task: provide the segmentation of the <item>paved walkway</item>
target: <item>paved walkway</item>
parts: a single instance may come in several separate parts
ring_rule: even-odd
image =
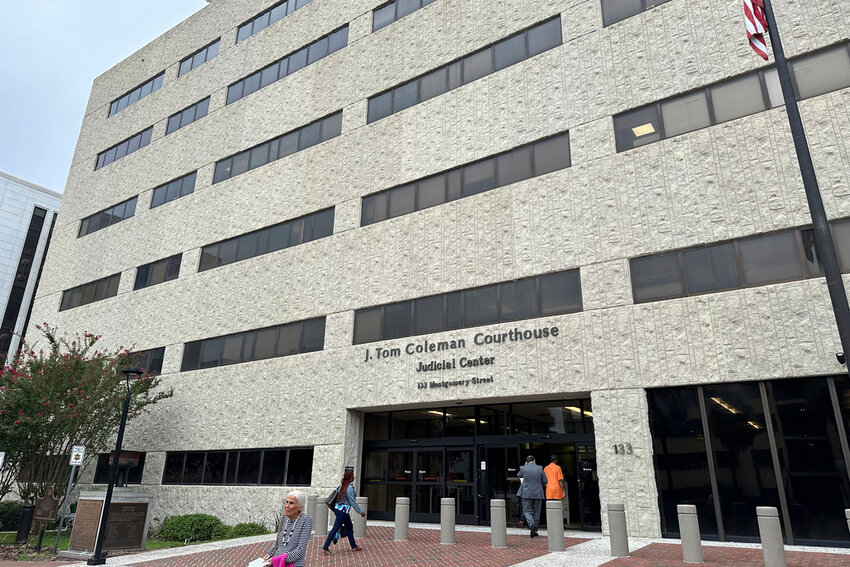
[[[610,541],[599,534],[580,532],[568,532],[564,542],[568,547],[564,552],[548,553],[545,533],[531,541],[526,530],[508,529],[508,549],[494,549],[490,547],[489,527],[458,526],[456,545],[444,546],[439,544],[439,527],[425,524],[411,525],[409,542],[394,542],[392,524],[386,521],[376,525],[370,522],[367,537],[357,541],[365,548],[362,553],[352,553],[345,540],[332,547],[334,554],[329,557],[320,554],[323,538],[311,538],[307,562],[308,567],[432,567],[686,567],[681,560],[681,547],[677,540],[630,539],[631,557],[614,560],[610,554]],[[263,554],[271,544],[273,536],[266,535],[178,548],[165,549],[109,558],[107,567],[243,567],[252,559]],[[756,544],[703,542],[706,567],[760,567],[764,565],[761,548]],[[822,548],[790,546],[786,548],[787,567],[850,567],[850,549]],[[0,567],[84,567],[86,562],[52,562],[28,563],[0,561]]]

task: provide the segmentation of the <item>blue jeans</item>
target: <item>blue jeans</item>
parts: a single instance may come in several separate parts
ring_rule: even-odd
[[[333,539],[343,526],[347,526],[347,536],[352,549],[356,548],[357,546],[353,533],[353,523],[348,512],[343,512],[337,509],[333,509],[335,516],[335,522],[323,545],[323,549],[328,550]]]

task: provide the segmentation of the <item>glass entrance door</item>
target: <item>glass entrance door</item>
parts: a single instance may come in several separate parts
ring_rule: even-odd
[[[601,512],[599,496],[599,486],[597,470],[595,445],[577,444],[578,476],[579,516],[582,530],[601,531]]]
[[[480,523],[484,525],[490,525],[490,499],[504,499],[506,503],[507,525],[516,525],[521,515],[520,500],[515,496],[520,484],[517,475],[520,464],[520,448],[519,444],[498,446],[482,446],[478,447],[479,473],[479,515]]]

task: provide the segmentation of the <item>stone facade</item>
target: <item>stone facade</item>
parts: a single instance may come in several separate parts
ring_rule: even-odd
[[[237,45],[236,27],[272,4],[270,0],[221,0],[211,4],[95,79],[31,320],[102,334],[110,347],[165,348],[164,379],[175,395],[129,425],[124,447],[148,452],[142,488],[155,494],[154,516],[203,511],[233,521],[256,521],[278,510],[287,488],[161,486],[165,452],[305,445],[315,446],[311,491],[325,494],[335,485],[345,462],[360,466],[364,411],[591,395],[593,406],[602,504],[625,502],[631,534],[658,537],[660,531],[645,388],[838,373],[833,354],[838,343],[824,280],[814,279],[667,301],[634,305],[628,263],[631,257],[800,226],[810,222],[784,109],[779,108],[616,154],[613,114],[753,70],[762,64],[746,44],[739,0],[675,0],[603,29],[599,0],[440,0],[372,34],[370,12],[384,0],[317,0]],[[583,312],[352,347],[355,309],[579,267]],[[362,196],[568,130],[573,167],[366,227],[358,226]],[[563,45],[372,124],[366,122],[367,98],[557,14],[563,22]],[[324,351],[183,373],[179,372],[184,342],[326,315]],[[850,125],[850,88],[800,103],[829,218],[850,217],[850,151],[844,141]],[[200,273],[197,269],[201,246],[334,206],[334,236]],[[492,384],[417,390],[414,367],[428,355],[366,361],[365,350],[460,337],[468,341],[462,357],[495,356]],[[216,161],[342,109],[342,136],[215,185],[211,184]],[[843,0],[776,3],[789,57],[850,39],[848,10]],[[228,85],[346,23],[350,26],[347,47],[233,104],[224,105]],[[59,312],[62,290],[121,271],[118,297]],[[135,267],[178,253],[184,254],[179,279],[133,292]],[[135,217],[78,239],[80,219],[139,194]],[[474,334],[558,325],[557,339],[475,347]],[[152,144],[95,172],[96,154],[153,124]],[[152,188],[197,169],[195,193],[151,210]],[[164,87],[108,118],[110,102],[165,69]],[[209,116],[165,137],[167,117],[209,95]],[[179,60],[221,36],[219,55],[178,79]],[[634,453],[616,456],[610,446],[630,442]]]

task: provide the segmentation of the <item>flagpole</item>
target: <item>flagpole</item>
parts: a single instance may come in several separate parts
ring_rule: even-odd
[[[796,98],[793,89],[790,74],[770,0],[764,0],[764,5],[768,31],[770,37],[787,114],[799,164],[809,209],[813,224],[815,244],[825,276],[843,352],[850,359],[850,309],[837,257],[807,142]]]

